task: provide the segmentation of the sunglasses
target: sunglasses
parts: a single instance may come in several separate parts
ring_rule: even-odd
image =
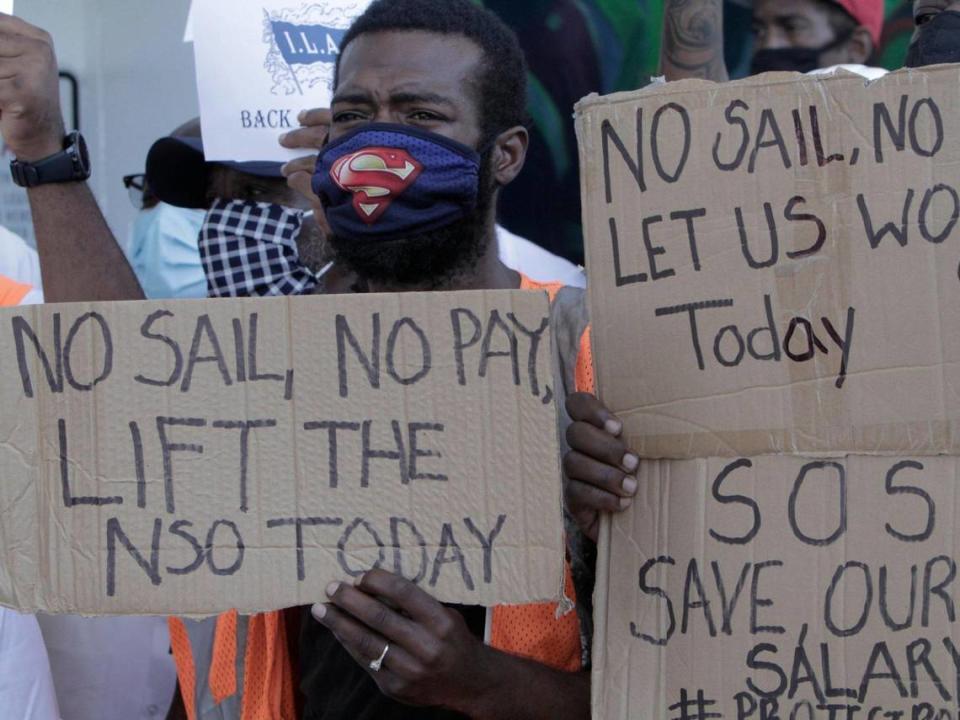
[[[140,210],[144,209],[145,204],[156,198],[147,186],[145,173],[139,173],[137,174],[127,175],[123,177],[123,184],[127,191],[131,203],[136,209]]]

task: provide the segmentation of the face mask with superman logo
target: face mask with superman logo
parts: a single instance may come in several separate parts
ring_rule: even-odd
[[[462,144],[436,134],[401,125],[374,123],[364,126],[329,144],[320,154],[313,179],[313,189],[323,204],[326,219],[333,233],[341,237],[390,240],[430,231],[450,225],[467,216],[477,207],[481,159],[476,151]]]

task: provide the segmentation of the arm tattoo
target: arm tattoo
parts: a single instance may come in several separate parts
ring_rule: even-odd
[[[723,11],[722,0],[664,0],[664,34],[661,53],[662,70],[669,80],[691,77],[703,78],[718,81],[725,81],[727,77],[723,51]]]

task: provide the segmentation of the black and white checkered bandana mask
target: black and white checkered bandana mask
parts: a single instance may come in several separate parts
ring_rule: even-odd
[[[275,204],[217,198],[208,211],[200,232],[199,247],[208,287],[208,297],[266,297],[310,294],[318,286],[315,276],[300,260],[296,240],[303,223],[304,211]]]

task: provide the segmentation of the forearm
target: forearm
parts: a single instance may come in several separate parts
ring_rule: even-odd
[[[590,677],[588,672],[571,673],[555,670],[545,665],[512,656],[490,649],[485,668],[478,668],[478,678],[483,678],[483,691],[456,710],[465,714],[473,720],[590,720]]]
[[[142,299],[144,295],[137,279],[102,215],[86,182],[44,185],[28,190],[46,301],[51,302],[108,301]]]
[[[664,0],[664,32],[661,48],[661,71],[670,81],[686,78],[700,78],[721,82],[729,80],[724,58],[723,21],[723,0]]]

